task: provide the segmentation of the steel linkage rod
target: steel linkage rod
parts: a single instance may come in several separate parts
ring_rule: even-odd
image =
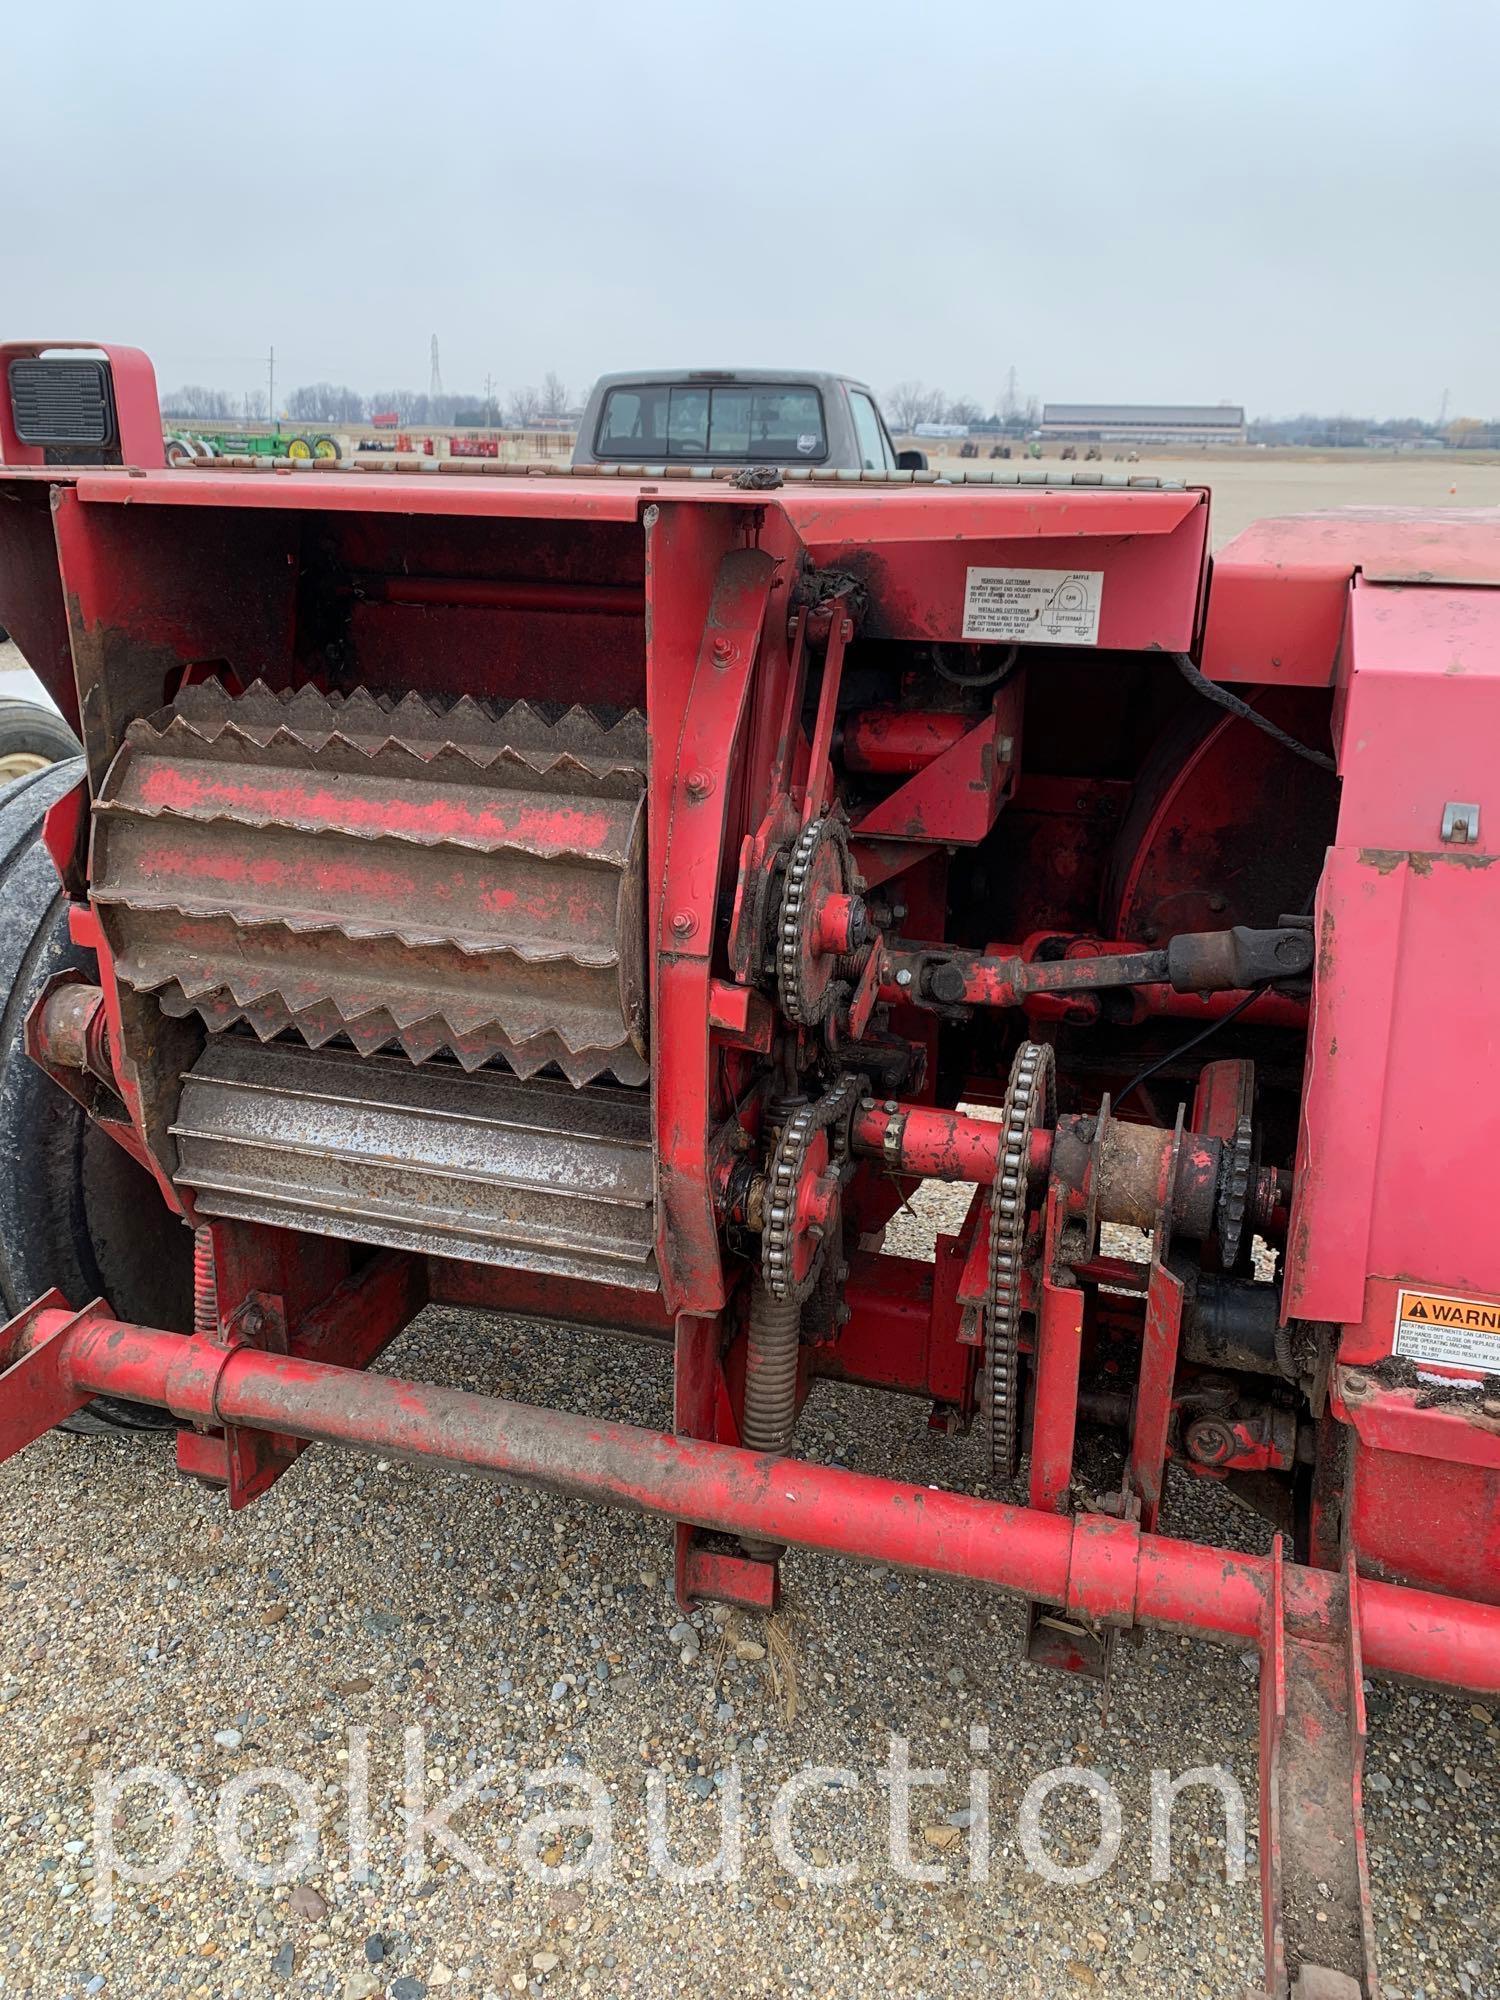
[[[1145,1625],[1237,1644],[1259,1644],[1272,1588],[1272,1562],[1141,1532],[1135,1524],[1100,1515],[1064,1516],[402,1379],[115,1322],[97,1308],[78,1316],[58,1307],[31,1311],[5,1331],[0,1362],[15,1377],[45,1359],[31,1436],[50,1426],[47,1398],[75,1407],[78,1394],[108,1394],[168,1408],[183,1418],[261,1430],[514,1479],[572,1496],[601,1500],[731,1535],[746,1536],[954,1577],[1060,1607],[1079,1620],[1111,1626]],[[1366,1662],[1373,1670],[1500,1694],[1500,1607],[1364,1580],[1358,1585]],[[1325,1572],[1287,1566],[1287,1598],[1312,1607],[1331,1597],[1339,1580]],[[0,1374],[0,1410],[10,1384]]]

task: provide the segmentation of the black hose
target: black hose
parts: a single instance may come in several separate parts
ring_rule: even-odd
[[[1226,688],[1206,677],[1186,655],[1179,654],[1172,656],[1181,675],[1197,693],[1236,716],[1249,722],[1294,754],[1323,769],[1336,773],[1337,766],[1334,757],[1301,742]]]
[[[936,672],[949,683],[963,689],[997,689],[1008,683],[1020,669],[1020,648],[1016,645],[1009,646],[995,663],[970,674],[952,664],[949,657],[958,649],[944,644],[935,644],[931,649],[931,659]]]
[[[1263,982],[1245,993],[1236,1005],[1183,1042],[1142,1069],[1126,1086],[1113,1103],[1113,1110],[1118,1112],[1135,1090],[1164,1068],[1192,1050],[1246,1011],[1268,988],[1269,982]]]

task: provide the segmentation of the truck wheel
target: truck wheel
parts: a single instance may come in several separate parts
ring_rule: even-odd
[[[93,971],[92,957],[72,944],[67,931],[66,896],[40,835],[44,812],[83,776],[83,760],[75,758],[20,776],[0,794],[0,1299],[7,1319],[54,1286],[77,1308],[102,1294],[126,1321],[182,1330],[191,1326],[191,1251],[189,1233],[169,1212],[147,1173],[88,1119],[83,1110],[27,1057],[23,1039],[26,1015],[48,977],[65,968]],[[65,1424],[68,1429],[96,1432],[172,1427],[173,1418],[159,1410],[99,1397]]]
[[[39,703],[11,697],[0,698],[0,787],[11,781],[42,770],[60,760],[78,757],[81,747],[63,717]]]

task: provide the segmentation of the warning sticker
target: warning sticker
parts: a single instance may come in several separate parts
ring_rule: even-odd
[[[1097,646],[1103,572],[1047,569],[1025,570],[973,567],[967,568],[962,638],[995,642]]]
[[[1500,1303],[1405,1289],[1398,1292],[1394,1351],[1413,1359],[1491,1374],[1500,1374]]]

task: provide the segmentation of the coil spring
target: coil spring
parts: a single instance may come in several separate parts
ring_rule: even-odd
[[[200,1226],[194,1233],[193,1258],[193,1288],[194,1330],[196,1334],[214,1337],[218,1330],[218,1312],[216,1271],[212,1235],[209,1228]]]
[[[789,1448],[795,1420],[801,1317],[801,1304],[795,1300],[777,1301],[757,1278],[751,1296],[747,1335],[742,1441],[746,1449],[780,1455]],[[741,1543],[746,1554],[758,1560],[775,1560],[782,1553],[782,1545],[746,1536]]]

